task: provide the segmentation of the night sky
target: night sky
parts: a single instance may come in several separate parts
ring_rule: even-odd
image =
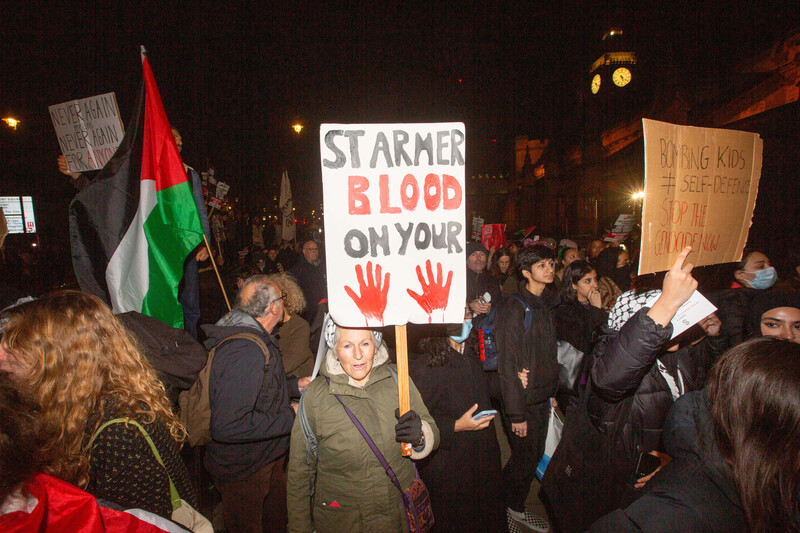
[[[321,122],[404,122],[465,121],[468,139],[467,175],[513,171],[509,161],[515,135],[544,138],[569,137],[588,86],[588,68],[601,52],[601,35],[611,27],[621,27],[632,50],[658,74],[660,69],[676,83],[701,84],[735,68],[736,63],[797,27],[797,2],[520,2],[285,2],[275,9],[259,2],[23,2],[2,5],[3,56],[0,92],[0,113],[23,121],[13,135],[3,126],[0,143],[3,194],[35,194],[47,202],[59,200],[66,221],[66,200],[74,193],[55,167],[58,145],[47,111],[48,104],[114,91],[126,123],[142,76],[138,45],[145,44],[170,121],[183,132],[185,161],[201,171],[213,165],[219,177],[232,185],[230,196],[249,200],[249,208],[269,206],[284,168],[289,170],[298,204],[310,206],[321,201],[318,136]],[[298,121],[306,127],[298,137],[290,128]]]

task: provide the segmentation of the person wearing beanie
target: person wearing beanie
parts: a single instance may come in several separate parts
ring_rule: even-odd
[[[502,295],[499,283],[487,272],[487,263],[488,251],[480,242],[470,241],[466,246],[467,264],[467,297],[466,302],[473,314],[473,323],[477,328],[494,303],[500,302]],[[485,297],[488,292],[489,298]]]

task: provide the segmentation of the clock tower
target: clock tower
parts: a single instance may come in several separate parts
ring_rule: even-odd
[[[598,114],[603,127],[608,127],[620,120],[624,120],[631,110],[631,105],[638,95],[640,83],[636,52],[631,51],[623,29],[615,28],[607,31],[602,38],[602,53],[591,65],[585,87],[588,95],[589,108]]]

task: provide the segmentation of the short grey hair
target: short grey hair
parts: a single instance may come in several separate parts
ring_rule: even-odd
[[[269,306],[280,298],[277,285],[266,275],[261,274],[252,276],[245,281],[240,290],[235,307],[240,310],[257,319],[266,316],[268,311]],[[246,302],[242,298],[242,294],[245,293],[245,289],[252,285],[254,286],[254,292]]]

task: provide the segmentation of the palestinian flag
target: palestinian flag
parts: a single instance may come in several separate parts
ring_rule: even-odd
[[[182,309],[177,297],[185,260],[203,239],[203,231],[189,181],[172,134],[150,66],[142,48],[143,81],[136,110],[120,146],[104,168],[72,201],[69,214],[73,265],[81,289],[105,300],[116,313],[135,311],[157,318],[174,327],[183,328]]]

